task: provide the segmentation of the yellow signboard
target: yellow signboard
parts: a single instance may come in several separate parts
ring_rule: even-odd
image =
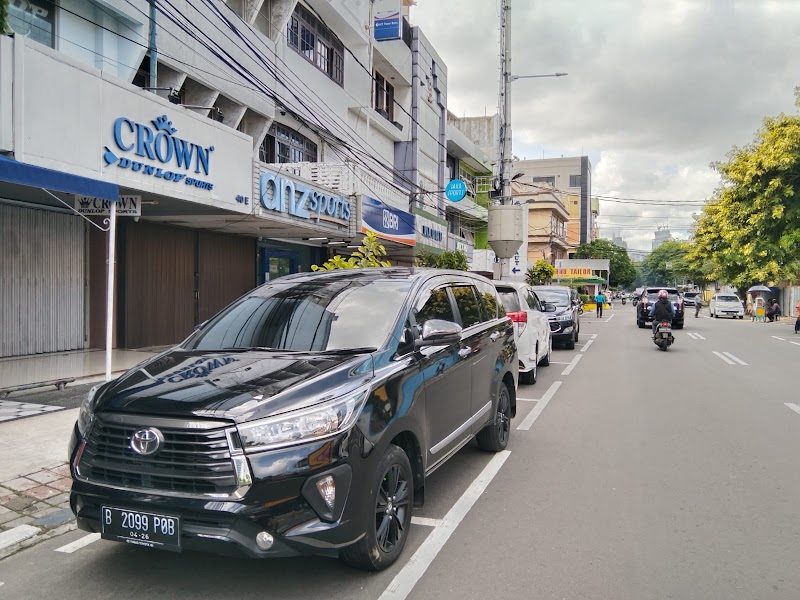
[[[592,269],[588,268],[562,268],[556,270],[554,277],[566,278],[570,278],[589,277],[593,275]]]

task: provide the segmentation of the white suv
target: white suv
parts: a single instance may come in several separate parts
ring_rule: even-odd
[[[722,316],[729,316],[736,318],[743,319],[744,315],[744,308],[741,301],[738,296],[731,294],[715,294],[712,298],[709,304],[710,315],[715,318]]]
[[[538,366],[549,366],[552,349],[551,331],[548,318],[544,313],[539,300],[534,291],[524,282],[494,282],[501,301],[508,315],[515,324],[515,338],[518,350],[519,364],[519,379],[521,383],[532,384],[536,382]]]

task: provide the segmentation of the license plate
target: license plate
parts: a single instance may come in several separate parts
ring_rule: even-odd
[[[158,514],[104,506],[101,510],[102,528],[101,538],[124,542],[129,544],[178,552],[181,551],[180,540],[180,521],[179,517]]]

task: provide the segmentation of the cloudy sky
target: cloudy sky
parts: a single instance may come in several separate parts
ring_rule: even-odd
[[[795,111],[793,90],[800,85],[800,0],[512,0],[512,72],[519,75],[568,71],[569,77],[516,81],[513,86],[514,155],[528,159],[587,154],[593,165],[593,194],[624,198],[678,202],[702,202],[711,196],[719,180],[708,164],[723,159],[733,145],[749,143],[764,116]],[[412,23],[421,27],[446,62],[449,75],[449,109],[460,116],[496,113],[499,70],[498,42],[499,0],[418,0],[411,14]],[[698,206],[669,206],[601,201],[601,236],[622,235],[630,248],[649,250],[655,226],[668,224],[676,237],[687,237],[692,214]]]

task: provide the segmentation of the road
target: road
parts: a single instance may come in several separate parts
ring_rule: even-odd
[[[468,446],[427,481],[425,507],[417,511],[409,542],[398,564],[379,574],[357,572],[330,558],[285,559],[260,562],[194,554],[159,553],[91,539],[76,530],[0,561],[0,597],[79,599],[205,598],[243,598],[399,600],[511,598],[621,600],[800,599],[798,499],[800,495],[800,409],[792,376],[800,359],[800,340],[788,325],[689,317],[674,346],[666,353],[658,351],[646,331],[636,328],[632,306],[617,306],[601,320],[587,314],[582,321],[581,343],[575,351],[557,350],[535,386],[523,386],[508,452],[493,457]],[[69,553],[56,551],[78,540],[85,545]]]

